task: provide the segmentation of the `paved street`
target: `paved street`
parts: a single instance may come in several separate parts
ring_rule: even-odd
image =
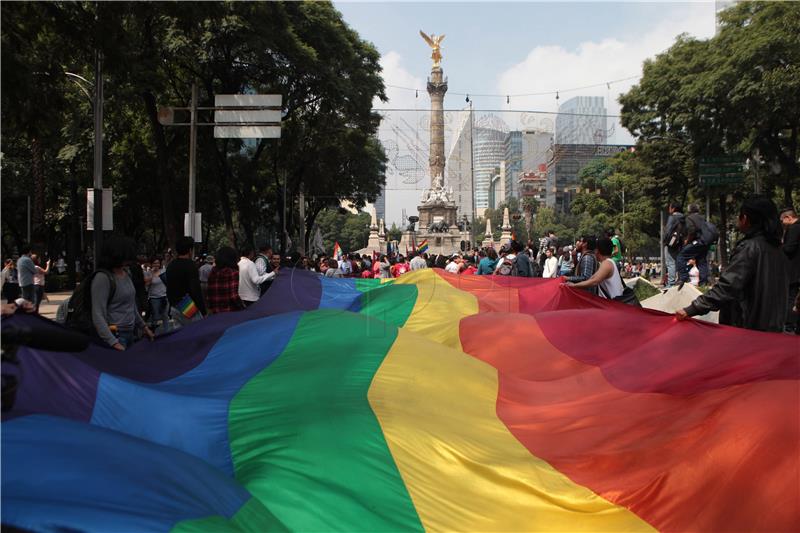
[[[48,293],[46,295],[46,300],[40,304],[40,314],[45,317],[54,320],[56,315],[57,309],[62,302],[70,297],[71,291],[64,292]]]

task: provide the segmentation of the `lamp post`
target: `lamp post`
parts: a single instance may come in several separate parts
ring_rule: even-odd
[[[102,167],[103,133],[103,97],[102,62],[102,54],[96,49],[95,58],[95,76],[93,93],[90,93],[86,86],[91,85],[89,81],[77,74],[65,71],[66,76],[78,86],[92,104],[94,119],[94,158],[93,173],[94,229],[93,233],[94,247],[93,252],[95,269],[98,268],[98,263],[102,247],[103,233],[102,195],[103,191]]]

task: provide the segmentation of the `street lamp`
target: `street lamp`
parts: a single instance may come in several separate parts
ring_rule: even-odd
[[[94,249],[93,253],[95,270],[97,268],[102,246],[103,228],[102,203],[103,184],[102,175],[102,161],[103,111],[102,55],[98,49],[95,56],[95,77],[93,95],[88,91],[87,86],[91,85],[89,81],[77,74],[65,71],[66,76],[77,85],[87,97],[93,106],[94,126],[94,155],[93,178],[94,213]]]

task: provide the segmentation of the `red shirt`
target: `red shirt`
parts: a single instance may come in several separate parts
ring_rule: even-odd
[[[218,313],[234,311],[243,309],[243,305],[239,296],[238,290],[239,284],[239,270],[227,267],[220,269],[214,267],[209,275],[207,292],[208,294],[207,306],[212,313]]]
[[[477,272],[477,268],[471,265],[464,270],[463,270],[458,274],[462,275],[473,275]]]
[[[409,265],[406,263],[397,263],[391,267],[390,270],[393,276],[394,277],[398,277],[403,274],[409,270]]]

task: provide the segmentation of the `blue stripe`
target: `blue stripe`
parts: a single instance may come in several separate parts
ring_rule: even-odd
[[[232,478],[196,457],[171,448],[84,423],[47,415],[32,415],[2,423],[2,497],[3,523],[34,531],[168,531],[179,521],[218,515],[231,518],[252,496]]]
[[[328,308],[346,310],[358,313],[361,309],[361,297],[362,293],[356,288],[356,280],[353,278],[321,278],[322,294],[319,307],[321,309]]]
[[[228,404],[245,383],[274,361],[282,352],[289,341],[302,313],[296,312],[254,320],[229,328],[213,347],[201,364],[181,376],[159,383],[142,383],[104,373],[101,375],[91,423],[103,427],[138,437],[183,451],[198,457],[231,476],[235,474],[228,437]],[[170,353],[163,353],[163,358],[169,358]]]

